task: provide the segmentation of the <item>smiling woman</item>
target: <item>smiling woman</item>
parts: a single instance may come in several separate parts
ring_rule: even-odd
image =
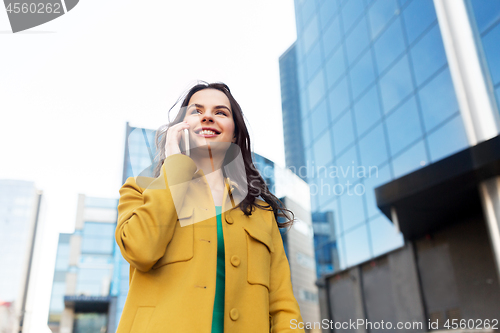
[[[130,264],[130,288],[117,333],[195,332],[199,333],[234,332],[291,332],[291,322],[302,323],[302,317],[292,289],[289,264],[285,253],[279,228],[293,224],[293,214],[271,193],[253,163],[250,148],[250,140],[241,109],[224,83],[202,83],[191,88],[184,98],[179,112],[173,122],[157,131],[156,139],[158,164],[153,178],[128,178],[120,190],[119,214],[115,237],[123,256]],[[179,145],[184,129],[189,132],[190,154],[186,156]],[[288,221],[281,224],[277,222],[279,215]],[[301,328],[292,332],[305,332]]]

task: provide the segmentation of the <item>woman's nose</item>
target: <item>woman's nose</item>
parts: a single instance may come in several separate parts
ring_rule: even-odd
[[[203,115],[202,120],[200,121],[205,122],[213,122],[213,118],[211,114],[212,113],[206,112]]]

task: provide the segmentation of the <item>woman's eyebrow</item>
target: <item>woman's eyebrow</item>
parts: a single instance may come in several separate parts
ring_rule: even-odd
[[[227,106],[223,105],[218,105],[213,108],[215,109],[227,109],[230,113],[231,111]],[[194,104],[189,105],[187,108],[188,109],[194,106],[200,108],[204,109],[204,106],[203,105],[194,103]]]
[[[219,109],[223,108],[228,110],[230,113],[231,111],[227,106],[223,105],[218,105],[213,108],[218,109]]]

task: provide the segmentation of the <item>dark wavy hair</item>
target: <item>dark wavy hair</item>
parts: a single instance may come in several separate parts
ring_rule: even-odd
[[[224,93],[230,101],[235,127],[236,144],[239,148],[244,161],[246,178],[245,182],[249,188],[246,197],[237,205],[247,216],[252,214],[256,207],[268,210],[272,210],[279,228],[290,227],[294,221],[294,216],[293,212],[287,209],[283,203],[274,194],[270,192],[267,185],[252,161],[250,138],[245,122],[244,116],[240,106],[232,95],[228,86],[222,82],[210,83],[204,81],[200,81],[182,95],[173,106],[169,109],[169,123],[161,126],[156,132],[155,138],[156,152],[155,160],[158,161],[155,166],[154,173],[154,178],[160,175],[161,167],[165,158],[165,136],[169,127],[183,121],[189,101],[194,94],[199,91],[205,89],[215,89]],[[181,99],[183,100],[179,111],[174,120],[170,122],[170,111],[178,104]],[[230,148],[226,154],[225,159],[225,163],[233,159],[235,154]],[[260,195],[269,206],[263,206],[257,203],[256,198]],[[286,221],[282,223],[280,217],[284,218]],[[224,168],[222,170],[225,178]]]

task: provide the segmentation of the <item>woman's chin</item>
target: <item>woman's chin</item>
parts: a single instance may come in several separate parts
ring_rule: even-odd
[[[204,144],[195,146],[190,149],[191,155],[195,156],[204,157],[213,157],[221,155],[224,155],[232,143],[230,142],[210,141],[206,140],[208,141]]]

